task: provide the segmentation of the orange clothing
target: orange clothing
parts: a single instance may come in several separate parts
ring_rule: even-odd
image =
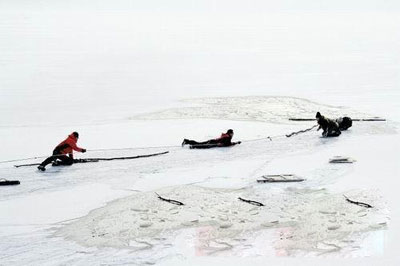
[[[83,149],[77,146],[77,138],[72,134],[71,134],[62,142],[55,148],[54,153],[61,154],[71,154],[72,156],[73,150],[80,152],[82,152]]]

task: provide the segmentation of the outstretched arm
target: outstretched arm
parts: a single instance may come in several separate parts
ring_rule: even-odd
[[[75,143],[71,143],[70,145],[72,149],[79,152],[84,152],[82,153],[86,152],[86,149],[81,148],[76,145]]]

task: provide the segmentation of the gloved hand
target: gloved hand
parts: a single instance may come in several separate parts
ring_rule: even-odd
[[[84,153],[86,152],[86,149],[82,149],[81,152]]]
[[[236,144],[241,144],[241,141],[237,141],[239,142],[236,142]]]

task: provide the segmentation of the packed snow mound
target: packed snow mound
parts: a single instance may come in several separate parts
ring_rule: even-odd
[[[151,113],[137,115],[130,118],[131,119],[156,120],[159,119],[190,119],[199,118],[232,120],[247,121],[254,121],[288,123],[288,118],[314,118],[317,111],[319,111],[324,115],[335,118],[338,116],[349,116],[355,118],[366,117],[370,116],[342,106],[333,106],[321,104],[304,99],[292,97],[264,96],[248,96],[244,97],[223,97],[201,98],[181,100],[185,104],[190,104],[190,107],[173,108]]]
[[[102,208],[93,211],[88,215],[60,229],[57,234],[87,246],[124,248],[147,251],[165,246],[171,246],[173,240],[178,233],[186,229],[195,230],[192,237],[193,249],[200,254],[210,255],[228,251],[232,255],[238,254],[254,243],[254,234],[261,235],[269,230],[273,230],[272,239],[263,239],[269,243],[278,255],[294,255],[298,252],[305,251],[317,254],[352,251],[356,250],[363,233],[384,228],[388,222],[386,205],[376,191],[348,191],[346,197],[371,204],[375,208],[368,209],[347,202],[342,194],[331,194],[326,189],[286,188],[282,191],[261,191],[259,187],[236,189],[207,188],[193,185],[184,185],[166,188],[151,192],[142,192],[126,198],[115,201]],[[158,199],[155,191],[163,197],[184,202],[184,206],[175,205]],[[264,203],[265,207],[259,207],[238,200],[239,197]]]

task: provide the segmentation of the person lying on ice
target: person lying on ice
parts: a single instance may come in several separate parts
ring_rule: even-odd
[[[53,155],[49,157],[41,163],[38,167],[39,170],[44,171],[46,170],[46,165],[53,162],[53,164],[58,165],[72,165],[74,161],[73,158],[73,150],[84,153],[86,149],[81,148],[76,145],[78,140],[79,136],[78,132],[73,132],[53,150]]]
[[[192,149],[204,149],[216,147],[227,147],[242,143],[240,141],[236,142],[232,142],[232,138],[234,134],[233,130],[229,129],[226,133],[222,133],[220,137],[215,139],[208,140],[203,142],[198,142],[193,140],[185,139],[183,140],[182,145],[182,146],[186,145],[190,145],[191,150]]]
[[[317,112],[316,114],[316,118],[319,125],[317,131],[321,129],[322,128],[323,129],[322,136],[325,137],[336,137],[340,135],[341,133],[340,128],[339,130],[339,125],[336,121],[325,117],[320,114],[320,112]]]

